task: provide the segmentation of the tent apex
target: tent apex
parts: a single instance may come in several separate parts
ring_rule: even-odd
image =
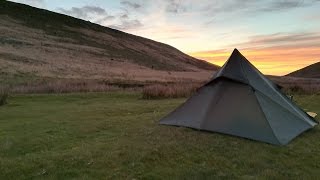
[[[232,54],[236,55],[234,54],[238,55],[241,55],[240,51],[236,48],[235,48],[232,53]]]

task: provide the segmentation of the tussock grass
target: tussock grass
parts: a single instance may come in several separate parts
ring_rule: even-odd
[[[201,87],[205,83],[196,82],[188,83],[190,82],[182,82],[163,84],[157,84],[145,86],[142,92],[143,99],[151,99],[172,98],[190,97],[197,89]],[[297,94],[301,94],[301,95],[305,94],[309,95],[316,94],[320,94],[320,80],[314,79],[308,79],[286,78],[282,78],[276,77],[278,78],[272,78],[273,82],[274,82],[281,86],[283,92],[290,95]]]
[[[320,92],[320,85],[316,84],[310,85],[306,85],[294,83],[290,84],[288,84],[284,85],[284,92],[288,93],[289,94],[319,94]]]
[[[152,99],[171,98],[188,97],[196,91],[201,86],[207,82],[205,81],[194,81],[189,79],[177,78],[168,79],[166,82],[158,81],[148,81],[150,80],[140,81],[130,79],[128,75],[122,75],[127,77],[116,79],[66,79],[49,79],[29,80],[26,82],[21,82],[17,84],[3,83],[11,86],[11,92],[20,94],[37,93],[61,93],[84,92],[106,92],[122,90],[142,90],[143,98],[146,99]],[[320,94],[320,79],[297,78],[281,77],[271,77],[272,81],[283,87],[282,91],[287,94]]]
[[[282,86],[284,88],[281,90],[288,94],[319,94],[320,92],[320,79],[304,78],[298,78],[282,77],[279,77],[275,78],[271,78],[274,82]]]
[[[116,83],[112,83],[104,81],[92,80],[54,80],[50,81],[46,81],[35,83],[27,83],[19,85],[12,87],[12,88],[11,92],[14,93],[19,94],[42,93],[64,93],[85,92],[104,92],[117,91],[125,89],[135,90],[135,89],[139,85],[131,84],[127,84],[120,82]]]
[[[160,84],[150,85],[143,88],[142,95],[143,99],[152,99],[171,98],[175,98],[188,97],[192,95],[202,84],[200,83],[176,83],[174,84]]]
[[[8,103],[7,100],[8,102],[9,92],[9,91],[5,89],[1,89],[0,87],[0,106],[2,106]]]

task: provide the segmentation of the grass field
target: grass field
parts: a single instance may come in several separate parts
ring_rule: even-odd
[[[150,179],[202,179],[223,178],[228,179],[238,177],[244,179],[264,178],[289,179],[313,178],[320,177],[320,129],[317,127],[303,134],[286,146],[276,146],[221,134],[202,132],[186,128],[163,126],[158,125],[158,120],[186,99],[141,100],[141,94],[132,92],[114,92],[108,93],[72,94],[58,95],[17,95],[9,98],[9,104],[0,107],[0,179],[63,179],[67,178],[82,179]],[[296,96],[297,102],[306,110],[320,113],[320,95]]]

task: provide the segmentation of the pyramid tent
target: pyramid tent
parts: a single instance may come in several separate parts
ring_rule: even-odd
[[[284,145],[303,132],[315,126],[317,122],[303,111],[278,89],[277,85],[270,81],[257,69],[256,69],[236,48],[229,59],[210,81],[202,87],[189,99],[183,104],[167,116],[160,120],[160,124],[167,125],[182,126],[207,131],[223,133],[278,145]]]

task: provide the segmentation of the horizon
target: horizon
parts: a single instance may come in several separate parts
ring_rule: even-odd
[[[316,31],[320,26],[317,22],[320,18],[318,10],[320,6],[320,0],[305,1],[301,0],[283,1],[267,1],[259,2],[248,0],[239,2],[235,0],[222,1],[218,0],[214,1],[202,0],[201,3],[189,0],[182,1],[178,0],[151,1],[145,2],[141,0],[97,1],[83,0],[63,2],[56,2],[45,0],[14,0],[12,1],[68,15],[102,25],[171,45],[194,57],[222,66],[231,54],[234,48],[238,49],[249,61],[265,74],[274,75],[284,75],[312,64],[319,62],[320,48],[320,33]]]

